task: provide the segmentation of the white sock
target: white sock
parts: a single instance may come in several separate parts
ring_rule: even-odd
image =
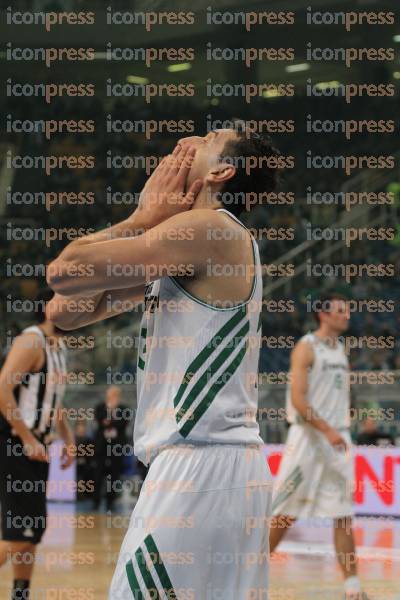
[[[344,588],[346,593],[355,593],[353,594],[361,593],[361,583],[358,577],[356,576],[351,576],[347,578],[346,578],[344,582]]]

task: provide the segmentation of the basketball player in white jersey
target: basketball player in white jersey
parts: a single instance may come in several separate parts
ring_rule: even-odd
[[[270,533],[270,548],[272,553],[287,530],[297,518],[310,519],[333,519],[335,547],[339,564],[343,573],[346,600],[360,600],[367,597],[362,592],[356,569],[356,554],[352,526],[352,494],[353,486],[349,413],[350,405],[348,374],[348,362],[344,346],[338,338],[348,329],[349,311],[348,302],[338,294],[330,294],[316,302],[316,317],[320,325],[315,331],[304,336],[296,345],[291,355],[290,384],[287,391],[287,416],[290,426],[285,450],[274,485],[273,504],[273,515]]]
[[[128,305],[119,301],[145,302],[137,364],[138,406],[134,436],[135,454],[150,467],[121,550],[109,594],[109,600],[164,598],[184,600],[260,600],[267,598],[268,522],[270,511],[270,474],[262,453],[256,414],[262,290],[261,267],[257,244],[238,219],[247,192],[271,192],[275,187],[278,153],[263,138],[230,129],[210,132],[207,136],[181,139],[173,153],[163,160],[143,189],[138,208],[129,219],[107,230],[72,242],[49,268],[48,281],[57,293],[49,308],[50,318],[63,329],[110,317]],[[91,306],[86,314],[68,312],[68,302],[85,299]],[[79,278],[68,275],[83,265],[92,265],[92,276]],[[224,209],[223,192],[230,192],[229,210]],[[256,166],[246,172],[246,159]]]
[[[15,339],[0,373],[0,489],[1,521],[0,566],[10,558],[12,563],[14,578],[11,600],[29,600],[30,583],[35,563],[35,553],[46,528],[46,485],[49,467],[47,447],[54,437],[53,429],[57,430],[64,443],[61,468],[66,468],[72,463],[74,439],[61,404],[64,393],[66,372],[65,349],[62,340],[63,332],[57,329],[45,316],[44,304],[53,294],[48,291],[41,294],[38,300],[38,324],[27,328]]]

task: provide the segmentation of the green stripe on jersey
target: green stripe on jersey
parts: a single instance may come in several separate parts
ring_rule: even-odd
[[[150,594],[150,597],[154,600],[159,600],[160,596],[158,590],[151,573],[148,568],[145,557],[141,548],[139,547],[135,554],[139,568],[145,584]]]
[[[239,345],[245,335],[249,332],[250,326],[249,321],[246,320],[246,323],[228,343],[226,347],[222,350],[216,358],[202,375],[189,393],[181,407],[176,415],[177,424],[182,419],[189,408],[194,402],[210,380]]]
[[[157,547],[153,538],[150,534],[145,538],[144,542],[154,566],[161,583],[164,591],[168,600],[178,600],[174,590],[170,579],[163,563]]]
[[[192,362],[186,371],[182,382],[174,399],[174,407],[176,408],[182,397],[184,392],[192,378],[208,358],[224,340],[229,333],[239,324],[241,320],[245,318],[247,313],[245,305],[237,311],[227,322],[213,337]]]
[[[129,584],[133,595],[134,600],[144,600],[144,596],[141,591],[135,572],[133,566],[132,561],[129,561],[126,565],[126,572],[128,579]]]
[[[193,412],[192,417],[188,420],[186,422],[180,430],[180,433],[185,439],[209,407],[217,394],[230,379],[237,369],[242,361],[245,355],[247,347],[246,342],[236,356],[226,369],[211,387],[206,395]]]

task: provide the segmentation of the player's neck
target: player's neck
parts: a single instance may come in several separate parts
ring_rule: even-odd
[[[334,331],[328,327],[321,325],[316,331],[315,329],[314,335],[318,337],[323,343],[332,347],[336,346],[338,342],[338,334]]]
[[[218,198],[218,191],[214,191],[211,187],[204,186],[197,197],[193,205],[192,209],[210,209],[215,210],[224,207],[222,203]]]

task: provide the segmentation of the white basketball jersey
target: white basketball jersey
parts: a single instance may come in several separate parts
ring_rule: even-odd
[[[252,237],[255,268],[251,297],[243,304],[228,308],[215,308],[193,297],[172,277],[164,277],[147,285],[145,297],[145,310],[141,324],[137,371],[138,406],[134,432],[135,455],[146,465],[162,447],[184,442],[250,444],[262,444],[256,419],[258,404],[257,376],[261,333],[260,313],[262,297],[262,279],[258,246]],[[243,226],[237,218],[220,208]]]
[[[45,362],[40,372],[27,374],[23,381],[18,387],[15,392],[16,399],[23,419],[27,427],[40,437],[47,435],[52,429],[56,409],[60,407],[65,390],[66,372],[66,351],[61,339],[60,344],[61,348],[57,349],[50,347],[42,330],[35,325],[24,329],[22,333],[34,332],[40,336],[45,352]]]
[[[331,346],[322,341],[314,333],[309,333],[300,339],[310,344],[313,349],[314,359],[313,364],[308,373],[308,384],[307,401],[328,424],[337,429],[348,428],[350,424],[349,417],[350,402],[348,372],[349,371],[348,360],[342,343],[337,341],[335,346]],[[294,408],[291,401],[291,389],[289,384],[287,388],[286,398],[287,418],[290,423],[302,423],[303,419]]]

